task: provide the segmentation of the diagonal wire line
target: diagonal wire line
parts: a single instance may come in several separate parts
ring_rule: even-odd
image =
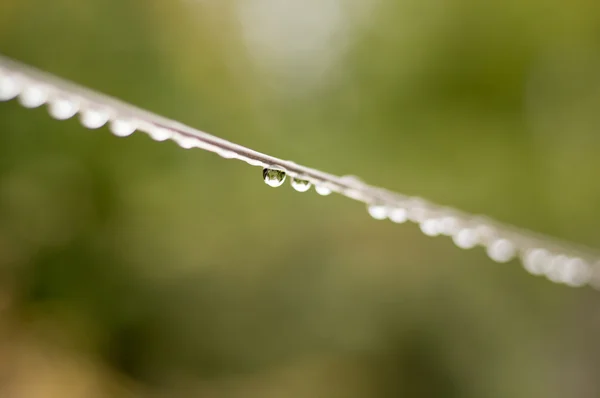
[[[215,153],[224,158],[241,160],[253,166],[262,166],[264,179],[271,186],[280,186],[288,175],[292,178],[292,186],[299,191],[306,191],[313,184],[318,194],[325,195],[334,192],[367,204],[369,213],[376,219],[389,219],[397,224],[407,221],[418,223],[423,233],[429,236],[445,235],[451,237],[457,246],[464,249],[482,246],[493,261],[506,262],[519,258],[527,271],[535,275],[543,275],[554,282],[575,286],[591,285],[600,290],[600,253],[593,249],[501,223],[484,216],[474,215],[432,203],[421,198],[407,196],[367,184],[354,176],[337,176],[264,154],[144,110],[116,99],[54,76],[4,56],[0,55],[0,101],[6,101],[16,98],[25,108],[34,108],[47,104],[50,116],[63,121],[79,113],[80,122],[87,128],[99,128],[108,123],[111,131],[118,136],[128,136],[138,129],[158,141],[170,139],[187,149],[198,148]]]

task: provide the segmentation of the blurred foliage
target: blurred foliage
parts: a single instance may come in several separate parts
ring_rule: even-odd
[[[459,251],[447,239],[427,239],[416,227],[374,222],[358,204],[341,198],[297,193],[288,188],[271,189],[262,183],[259,170],[200,151],[183,151],[171,143],[157,143],[140,134],[120,140],[107,132],[83,130],[76,120],[56,122],[42,110],[26,111],[13,102],[0,105],[0,396],[5,397],[482,397],[597,397],[600,393],[598,294],[589,289],[569,289],[529,275],[515,262],[500,266],[487,259],[481,250]],[[3,0],[0,4],[0,51],[11,57],[255,149],[339,174],[357,174],[368,182],[597,247],[599,210],[600,8],[595,2],[478,2],[466,0],[275,1]],[[263,45],[247,40],[259,26],[267,30]],[[330,23],[324,10],[341,10]]]

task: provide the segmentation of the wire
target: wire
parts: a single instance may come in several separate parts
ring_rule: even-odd
[[[157,141],[171,139],[186,149],[197,148],[216,153],[224,158],[241,160],[253,166],[259,166],[267,170],[263,174],[267,183],[272,186],[282,185],[286,175],[292,176],[292,186],[300,191],[306,191],[311,183],[319,194],[324,195],[334,192],[367,204],[369,213],[376,219],[388,219],[399,224],[408,220],[418,223],[422,231],[428,236],[449,235],[458,247],[468,249],[483,245],[492,261],[507,262],[518,257],[529,272],[535,275],[544,275],[552,281],[573,286],[582,286],[588,284],[600,289],[600,254],[592,249],[500,223],[484,216],[476,216],[454,209],[434,204],[418,197],[407,196],[367,184],[353,176],[337,176],[258,152],[131,105],[112,97],[94,91],[0,55],[0,102],[17,98],[20,104],[30,109],[47,104],[50,115],[61,121],[79,114],[81,123],[87,128],[98,128],[108,123],[111,131],[118,136],[128,136],[136,130],[144,132]]]

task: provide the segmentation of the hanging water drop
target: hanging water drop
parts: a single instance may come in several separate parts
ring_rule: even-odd
[[[164,128],[160,127],[154,127],[150,129],[149,128],[148,133],[153,140],[158,141],[164,141],[172,137],[172,133],[168,130]]]
[[[266,184],[272,187],[278,187],[282,185],[285,181],[286,175],[285,171],[275,168],[264,168],[263,171],[263,177]]]
[[[136,130],[136,126],[134,122],[130,120],[123,119],[115,119],[110,122],[109,128],[113,134],[119,137],[125,137],[130,135]]]
[[[21,89],[20,84],[17,78],[7,72],[0,70],[0,101],[7,101],[12,99],[16,97],[19,93]]]
[[[295,177],[291,179],[291,184],[294,189],[299,192],[305,192],[309,190],[311,186],[311,184],[309,181],[300,179]]]
[[[329,188],[323,185],[316,185],[315,188],[316,191],[319,195],[324,196],[330,195],[333,192]]]
[[[453,236],[453,240],[455,244],[459,247],[464,249],[468,249],[472,248],[476,246],[478,242],[477,233],[473,229],[467,228],[463,228],[465,229],[460,230],[457,234]]]
[[[440,225],[438,220],[437,219],[429,218],[431,219],[426,219],[420,222],[419,226],[421,230],[425,235],[430,236],[432,237],[437,236],[440,234]]]
[[[48,104],[48,111],[50,115],[54,118],[58,120],[64,120],[68,119],[72,117],[77,113],[79,106],[75,101],[66,98],[58,97],[52,99]]]
[[[522,258],[524,268],[529,272],[534,275],[540,275],[546,273],[549,268],[551,261],[551,254],[547,250],[540,248],[535,248],[526,250]]]
[[[367,207],[368,211],[371,216],[372,217],[377,220],[383,220],[387,218],[388,214],[388,210],[386,206],[379,204],[372,204]]]
[[[584,285],[588,283],[590,279],[591,275],[590,269],[588,264],[583,260],[579,258],[573,258],[568,261],[566,265],[564,282],[568,285],[574,287],[579,287]]]
[[[97,129],[101,127],[108,122],[110,115],[108,111],[101,109],[90,108],[88,109],[84,109],[80,114],[80,121],[83,126],[92,129]]]
[[[389,218],[392,222],[397,223],[403,223],[407,221],[407,212],[405,208],[395,208],[391,210],[389,214]]]
[[[174,134],[172,138],[181,148],[186,149],[190,149],[194,147],[195,145],[195,139],[181,134]]]
[[[516,254],[516,249],[512,242],[506,239],[498,239],[490,244],[487,249],[487,253],[490,258],[495,261],[502,263],[510,261]]]
[[[551,258],[550,264],[546,273],[547,278],[552,281],[556,283],[560,283],[564,282],[566,265],[569,260],[569,257],[562,255],[556,255]]]
[[[32,83],[25,87],[19,95],[18,100],[21,105],[26,108],[37,108],[45,103],[48,97],[48,90],[40,85]]]

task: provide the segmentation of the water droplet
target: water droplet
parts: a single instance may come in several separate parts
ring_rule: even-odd
[[[464,249],[468,249],[472,248],[476,246],[478,242],[477,237],[477,233],[473,229],[469,228],[465,228],[460,230],[457,234],[453,236],[453,240],[455,244],[459,247]]]
[[[588,264],[583,260],[579,258],[572,258],[565,264],[564,281],[567,285],[574,287],[578,287],[582,286],[586,284],[590,281],[591,275],[591,270]]]
[[[566,265],[569,259],[566,255],[558,255],[557,256],[553,256],[550,262],[549,268],[546,273],[547,278],[552,281],[557,283],[564,282],[565,278],[564,273],[565,273]]]
[[[84,127],[91,129],[96,129],[101,127],[108,122],[110,115],[108,111],[103,109],[93,108],[89,108],[81,111],[80,116],[80,121]]]
[[[132,120],[120,119],[115,119],[110,122],[110,129],[113,134],[119,137],[125,137],[131,135],[136,129],[136,125]]]
[[[388,214],[388,210],[386,206],[379,204],[372,204],[367,207],[369,213],[374,219],[379,220],[383,220],[387,218]]]
[[[218,150],[218,152],[217,153],[222,157],[226,159],[231,159],[236,157],[238,155],[234,152],[229,150]]]
[[[48,104],[48,110],[50,115],[54,118],[58,120],[65,120],[70,118],[74,116],[77,112],[79,108],[78,104],[73,100],[67,98],[61,97],[52,98]]]
[[[13,75],[9,73],[0,70],[0,101],[7,101],[12,99],[16,97],[19,93],[21,89],[21,85],[17,78]]]
[[[285,181],[286,175],[285,171],[280,169],[274,168],[264,168],[263,171],[263,177],[266,184],[272,187],[278,187],[282,185]]]
[[[291,184],[294,189],[299,192],[305,192],[309,190],[311,186],[311,184],[309,181],[300,179],[298,178],[292,178],[291,180]]]
[[[161,127],[154,127],[150,129],[149,128],[148,133],[153,140],[157,141],[164,141],[172,137],[172,135],[171,131]]]
[[[514,244],[510,241],[506,239],[498,239],[490,244],[487,249],[487,253],[490,258],[495,261],[502,263],[510,261],[516,254],[516,250]]]
[[[263,163],[260,161],[255,159],[249,158],[245,158],[247,159],[243,159],[246,163],[252,166],[261,166]]]
[[[389,214],[389,218],[392,222],[397,223],[403,223],[407,221],[407,213],[406,209],[402,208],[395,208],[391,210]]]
[[[426,219],[419,224],[421,230],[425,235],[430,236],[438,236],[440,233],[440,228],[439,221],[435,219]]]
[[[175,134],[174,136],[173,134],[173,140],[181,147],[185,149],[190,149],[196,146],[196,141],[197,140],[192,137],[187,136],[179,134]]]
[[[545,273],[549,268],[551,257],[548,251],[540,248],[530,249],[525,252],[523,260],[523,265],[527,271],[534,275],[540,275]]]
[[[44,104],[48,97],[48,89],[40,85],[33,83],[27,85],[19,95],[18,101],[23,107],[30,108],[36,108]]]
[[[315,190],[319,195],[324,196],[330,195],[333,192],[329,188],[323,185],[316,185],[315,188]]]

